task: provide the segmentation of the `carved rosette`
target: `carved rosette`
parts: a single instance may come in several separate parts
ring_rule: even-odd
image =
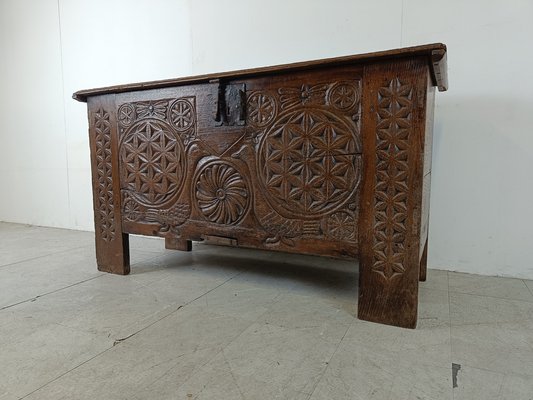
[[[131,199],[126,199],[128,200],[124,201],[123,207],[123,211],[122,213],[125,219],[131,221],[138,221],[142,216],[142,214],[141,209],[139,205],[135,200]]]
[[[248,114],[247,114],[249,122],[254,126],[259,127],[263,127],[269,124],[275,117],[277,110],[276,100],[274,98],[271,94],[266,92],[256,91],[251,94],[248,98],[247,105]]]
[[[186,99],[178,99],[170,105],[168,113],[168,119],[174,128],[180,133],[185,132],[189,130],[194,127],[195,121],[195,113],[194,106],[190,100]]]
[[[409,190],[409,155],[410,149],[409,136],[412,131],[413,89],[411,85],[403,83],[397,78],[390,81],[388,85],[379,89],[378,94],[376,152],[376,180],[374,204],[374,235],[373,244],[374,256],[372,270],[388,280],[405,272],[406,251],[405,247],[406,237],[407,202]]]
[[[117,116],[120,132],[124,134],[126,130],[138,121],[150,119],[155,119],[163,121],[169,124],[179,135],[185,147],[196,138],[196,118],[195,97],[183,97],[185,98],[142,101],[122,104],[118,109]]]
[[[111,157],[111,126],[108,112],[100,108],[93,114],[95,134],[95,149],[97,177],[97,183],[96,187],[97,197],[97,210],[99,222],[98,227],[101,237],[104,241],[112,241],[115,236],[115,227],[113,197],[113,185]]]
[[[335,108],[342,111],[346,111],[355,108],[359,101],[359,91],[357,86],[352,82],[338,82],[333,85],[328,91],[328,103]]]
[[[146,206],[162,205],[175,196],[181,188],[186,172],[185,156],[183,146],[177,138],[168,124],[157,119],[149,118],[135,123],[122,138],[120,149],[120,163],[122,178],[122,188],[128,190],[137,201]]]
[[[354,241],[356,238],[356,234],[357,230],[355,218],[350,214],[344,211],[340,211],[329,215],[327,222],[327,236],[334,239],[338,240],[347,241]]]
[[[219,224],[232,225],[236,224],[242,220],[250,205],[250,199],[251,195],[248,183],[238,170],[231,164],[222,160],[217,160],[208,163],[201,168],[197,174],[195,181],[195,189],[193,193],[195,198],[196,205],[201,213],[208,221]]]
[[[353,193],[360,180],[359,155],[361,147],[357,127],[324,108],[297,108],[286,112],[267,130],[260,144],[258,159],[258,175],[263,186],[266,197],[272,207],[281,214],[290,218],[318,218],[342,206]]]
[[[131,104],[123,104],[119,109],[117,115],[118,121],[120,126],[127,127],[131,126],[136,119],[136,112],[134,106]]]

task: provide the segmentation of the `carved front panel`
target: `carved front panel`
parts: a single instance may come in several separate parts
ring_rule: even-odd
[[[120,136],[119,147],[119,160],[123,219],[127,222],[158,224],[158,232],[165,233],[185,222],[190,214],[190,203],[180,203],[176,201],[183,190],[187,176],[187,160],[186,147],[196,135],[196,118],[194,97],[185,97],[123,103],[118,109],[117,117]]]
[[[256,143],[256,168],[258,188],[268,206],[263,214],[263,207],[257,207],[261,224],[268,234],[263,242],[271,247],[280,244],[294,247],[298,241],[308,239],[333,242],[338,241],[349,242],[349,247],[355,248],[357,241],[357,190],[360,182],[361,170],[360,160],[361,146],[359,116],[360,108],[360,80],[354,79],[327,83],[295,85],[255,91],[249,94],[248,107],[251,140]]]
[[[234,239],[242,246],[355,257],[358,249],[357,225],[362,151],[360,128],[361,79],[356,71],[342,71],[336,79],[330,75],[325,79],[316,74],[302,74],[301,79],[277,77],[239,82],[239,87],[246,87],[246,123],[241,126],[223,126],[214,122],[214,110],[221,111],[213,102],[217,92],[217,84],[198,85],[192,88],[176,88],[155,92],[150,99],[130,97],[117,100],[117,115],[119,134],[119,165],[124,228],[126,232],[177,236],[188,239],[201,239],[207,235]]]

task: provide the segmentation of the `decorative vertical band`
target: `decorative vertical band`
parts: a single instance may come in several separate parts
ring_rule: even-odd
[[[96,155],[97,183],[97,213],[99,221],[97,229],[99,229],[102,240],[106,241],[110,241],[114,240],[115,234],[114,208],[113,201],[113,190],[111,144],[111,126],[108,113],[100,107],[94,114],[95,141]]]
[[[376,177],[374,201],[374,220],[373,253],[372,270],[389,280],[398,275],[404,274],[407,263],[406,238],[407,233],[406,222],[408,216],[409,178],[409,156],[411,152],[409,138],[412,133],[413,89],[412,85],[402,83],[399,78],[390,81],[386,86],[380,87],[377,94],[378,98],[376,141]]]

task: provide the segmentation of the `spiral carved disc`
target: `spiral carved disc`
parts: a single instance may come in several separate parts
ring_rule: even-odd
[[[238,223],[243,218],[246,213],[250,203],[250,193],[248,185],[246,181],[238,170],[232,165],[223,161],[216,161],[207,164],[200,170],[195,181],[196,185],[195,195],[198,207],[203,216],[210,222],[229,225]]]

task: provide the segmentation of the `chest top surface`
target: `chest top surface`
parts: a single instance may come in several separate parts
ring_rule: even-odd
[[[430,66],[433,84],[441,91],[446,91],[448,86],[447,73],[446,46],[440,42],[431,44],[353,55],[272,66],[234,71],[208,74],[147,82],[129,84],[82,90],[73,94],[74,99],[85,102],[88,97],[106,94],[153,89],[182,85],[208,82],[214,79],[224,79],[245,78],[276,73],[305,70],[316,68],[331,67],[353,64],[360,64],[412,57],[425,57]]]

